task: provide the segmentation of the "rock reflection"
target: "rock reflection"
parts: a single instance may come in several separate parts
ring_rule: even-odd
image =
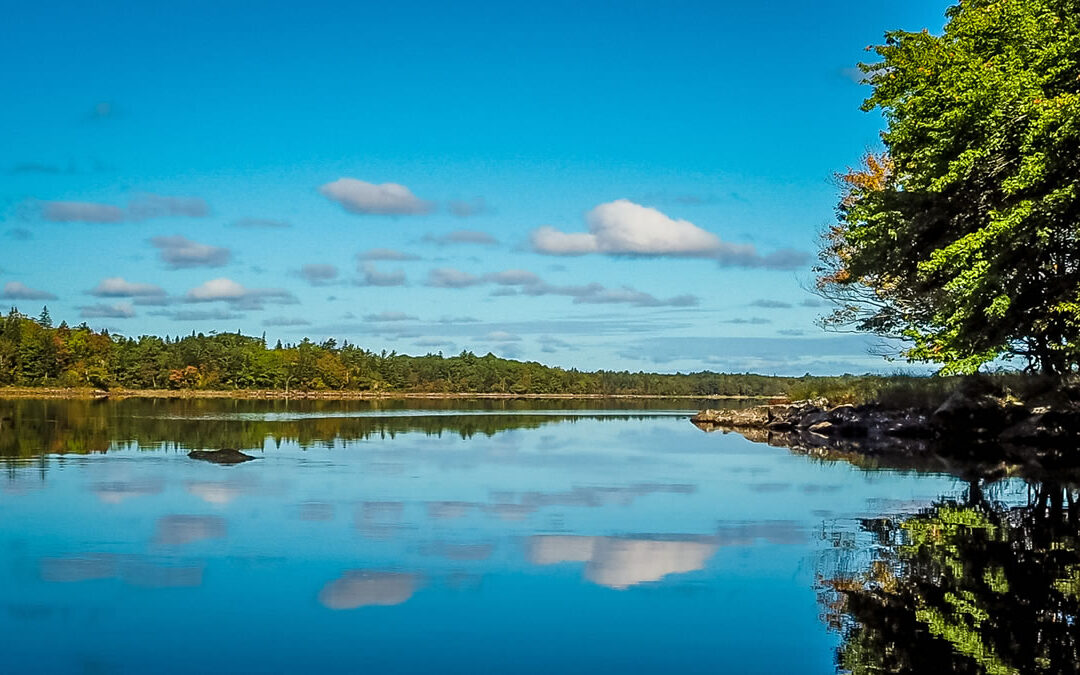
[[[97,580],[116,579],[134,586],[154,588],[179,587],[196,587],[201,585],[203,572],[202,567],[174,565],[167,560],[157,560],[135,555],[99,553],[65,558],[44,558],[41,562],[41,575],[44,582],[69,583]]]
[[[821,598],[826,622],[844,638],[837,657],[839,668],[855,674],[890,672],[1036,673],[1077,672],[1080,629],[1080,489],[1044,483],[1031,485],[1025,503],[1016,507],[988,498],[982,483],[972,482],[964,499],[943,499],[915,514],[864,520],[861,531],[877,545],[871,558],[844,552],[821,570]],[[838,551],[853,549],[843,536],[835,535]]]
[[[328,583],[319,593],[319,602],[328,609],[345,610],[368,606],[390,606],[402,604],[412,597],[421,582],[417,575],[406,573],[359,570],[349,570],[340,577]]]
[[[178,546],[208,539],[220,539],[226,536],[226,521],[219,516],[201,515],[168,515],[159,519],[157,523],[157,531],[154,542],[158,544],[168,546]]]

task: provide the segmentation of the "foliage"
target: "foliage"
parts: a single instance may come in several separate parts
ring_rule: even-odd
[[[825,235],[818,285],[823,294],[838,301],[840,308],[824,320],[827,326],[873,332],[907,341],[903,355],[912,360],[940,363],[944,373],[969,373],[1002,356],[1025,358],[1031,369],[1058,375],[1080,366],[1080,3],[1076,0],[969,0],[950,7],[943,35],[894,31],[874,50],[881,60],[860,66],[874,90],[863,109],[880,109],[885,117],[884,154],[867,154],[861,167],[839,176],[844,192],[838,208],[839,223]]]
[[[1080,515],[1075,488],[1047,484],[1033,485],[1028,505],[1011,508],[986,500],[976,482],[963,502],[944,500],[914,516],[865,521],[864,528],[875,538],[879,556],[865,572],[840,575],[825,582],[826,618],[844,637],[838,656],[839,666],[851,673],[935,672],[1004,674],[1074,672],[1080,640],[1080,596],[1077,592],[1080,567]]]
[[[464,352],[448,358],[439,353],[413,357],[392,352],[375,353],[350,343],[330,340],[317,344],[307,339],[295,344],[267,347],[263,339],[234,333],[198,334],[175,338],[150,336],[132,338],[95,331],[85,325],[49,327],[14,310],[0,321],[0,385],[154,389],[220,389],[330,390],[385,392],[634,395],[701,397],[725,395],[758,396],[783,396],[797,379],[747,374],[712,373],[666,374],[603,371],[587,372]]]

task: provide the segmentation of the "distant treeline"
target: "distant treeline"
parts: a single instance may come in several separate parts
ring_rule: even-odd
[[[350,343],[330,339],[318,344],[307,339],[295,344],[266,345],[265,338],[231,333],[192,334],[184,337],[125,337],[91,329],[87,324],[54,326],[46,308],[36,320],[13,309],[0,323],[0,385],[152,389],[188,389],[221,390],[239,389],[505,393],[520,394],[659,395],[697,397],[724,395],[759,396],[784,396],[794,386],[828,378],[794,378],[706,372],[675,374],[618,371],[585,372],[467,352],[448,357],[438,354],[411,356],[385,351],[377,353]]]

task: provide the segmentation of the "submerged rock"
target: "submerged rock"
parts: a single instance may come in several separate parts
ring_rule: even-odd
[[[188,457],[194,459],[218,464],[231,465],[237,464],[253,460],[257,458],[232,448],[225,448],[217,450],[194,450],[188,453]]]

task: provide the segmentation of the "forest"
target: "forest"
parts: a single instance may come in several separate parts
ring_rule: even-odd
[[[702,396],[783,396],[795,385],[826,379],[807,376],[800,378],[706,372],[679,374],[601,371],[587,372],[501,358],[489,353],[481,356],[465,351],[455,356],[436,354],[413,356],[384,351],[376,353],[349,342],[331,339],[318,343],[305,339],[298,343],[267,345],[264,338],[228,333],[128,337],[94,330],[84,323],[71,328],[65,322],[55,326],[46,307],[36,319],[13,309],[0,320],[0,386],[37,386],[106,389],[250,390],[463,393]]]

